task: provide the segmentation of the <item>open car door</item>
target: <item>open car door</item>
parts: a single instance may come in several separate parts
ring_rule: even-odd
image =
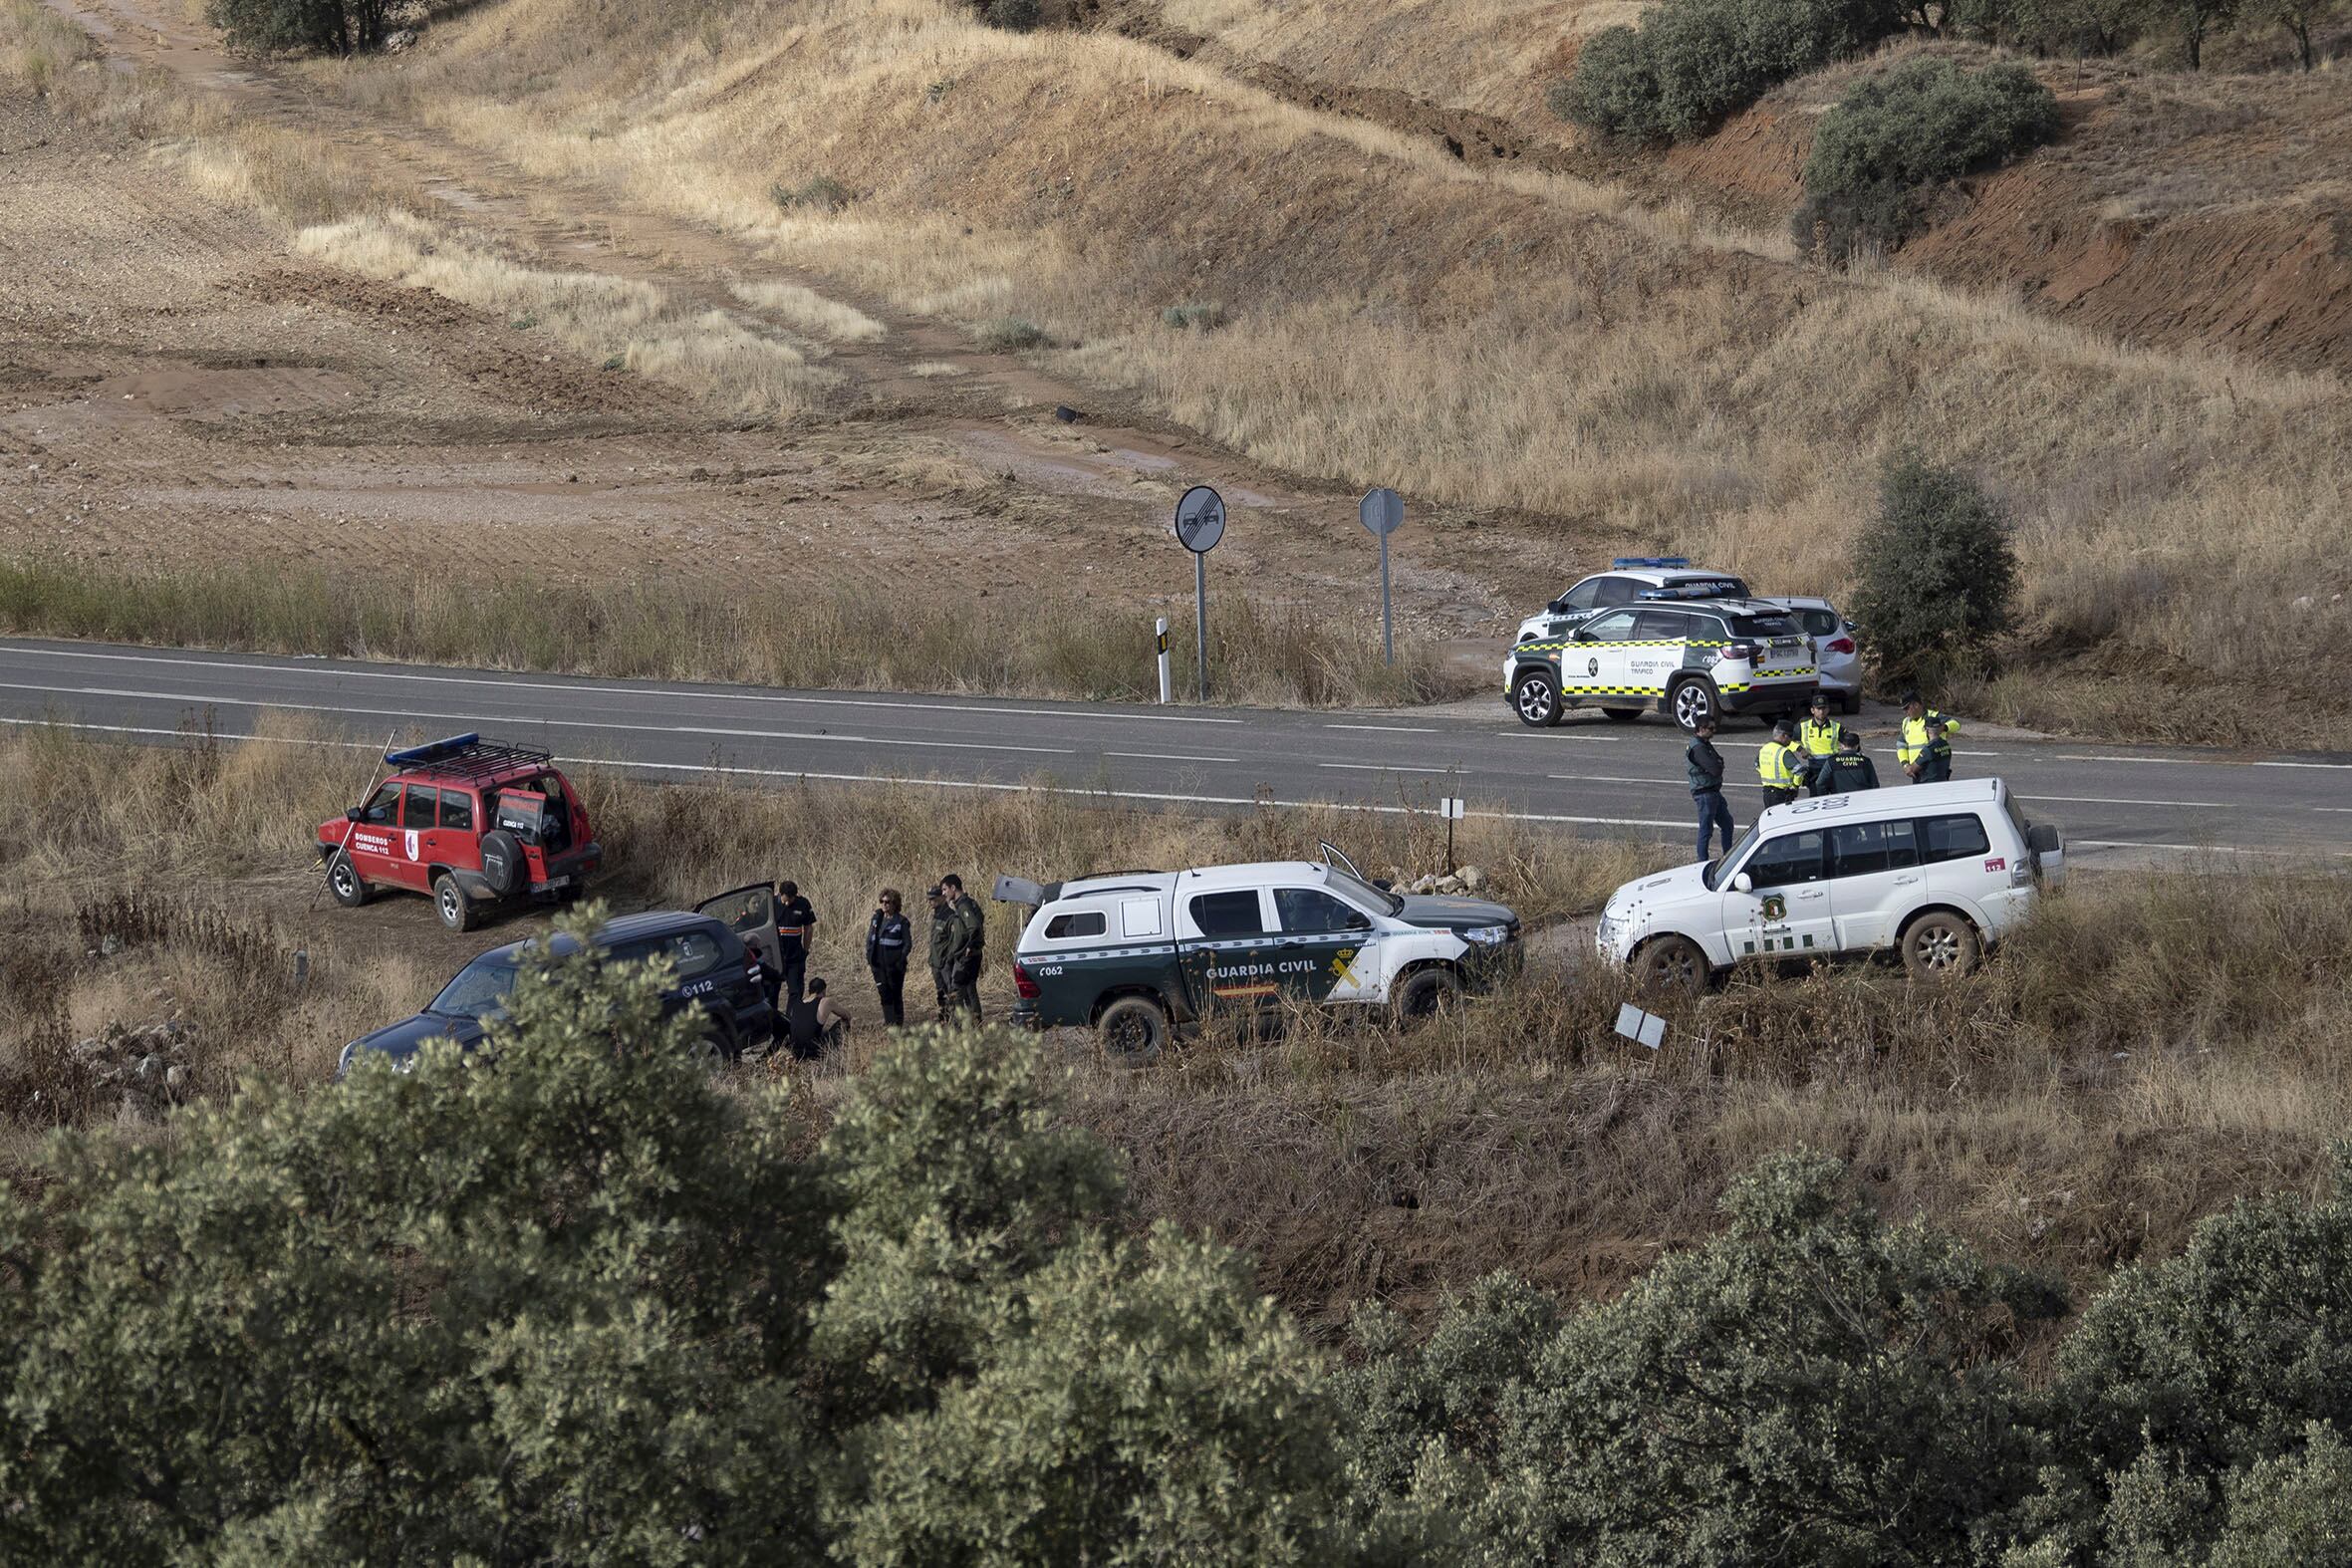
[[[782,973],[778,900],[771,884],[756,884],[730,891],[696,905],[695,911],[728,924],[771,975]]]
[[[1350,859],[1327,841],[1318,841],[1318,847],[1321,852],[1323,864],[1330,868],[1343,871],[1360,882],[1369,883]]]

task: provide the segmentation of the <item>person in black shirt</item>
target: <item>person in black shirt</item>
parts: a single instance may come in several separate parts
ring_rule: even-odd
[[[866,958],[876,983],[885,1027],[902,1027],[905,1023],[903,992],[912,948],[912,924],[902,912],[900,891],[887,888],[881,892],[866,937]]]
[[[800,1060],[816,1060],[829,1052],[838,1050],[846,1041],[852,1020],[826,995],[826,981],[821,977],[808,980],[806,995],[790,1004],[786,1014],[786,1032],[792,1056]]]
[[[809,902],[802,897],[796,883],[785,880],[778,885],[777,920],[778,944],[781,968],[776,1006],[782,1011],[803,997],[807,959],[817,917]]]

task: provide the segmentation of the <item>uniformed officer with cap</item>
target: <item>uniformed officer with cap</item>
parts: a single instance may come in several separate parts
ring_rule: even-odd
[[[1772,736],[1759,750],[1758,769],[1765,807],[1789,803],[1798,797],[1803,753],[1794,740],[1794,727],[1786,718],[1776,722]]]
[[[1952,750],[1948,738],[1960,732],[1960,722],[1927,707],[1919,691],[1911,689],[1902,696],[1905,715],[1901,728],[1897,760],[1914,783],[1933,783],[1949,781],[1952,775]]]
[[[1874,762],[1862,750],[1862,735],[1849,729],[1842,733],[1838,753],[1817,765],[1814,774],[1815,794],[1831,795],[1855,792],[1880,787]]]
[[[1824,793],[1825,766],[1836,754],[1844,728],[1829,716],[1830,697],[1817,689],[1811,700],[1808,717],[1797,726],[1797,741],[1804,756],[1803,770],[1810,792],[1815,795]]]

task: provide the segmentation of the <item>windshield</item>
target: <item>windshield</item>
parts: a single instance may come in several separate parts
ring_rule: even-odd
[[[426,1008],[428,1012],[449,1016],[479,1019],[501,1013],[516,982],[519,967],[511,956],[495,952],[477,959],[460,971]]]
[[[1742,638],[1768,638],[1793,637],[1801,635],[1799,626],[1786,615],[1776,614],[1736,616],[1730,621],[1733,634]]]
[[[1365,909],[1380,911],[1393,916],[1401,913],[1404,907],[1403,900],[1392,893],[1384,892],[1336,868],[1327,868],[1330,884],[1333,889]]]
[[[1718,890],[1722,868],[1739,863],[1753,845],[1760,829],[1760,823],[1751,827],[1747,832],[1722,859],[1708,863],[1702,874],[1703,885],[1710,891]]]

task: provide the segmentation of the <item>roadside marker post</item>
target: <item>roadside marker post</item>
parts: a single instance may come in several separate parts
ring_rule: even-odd
[[[1454,870],[1454,824],[1464,819],[1466,812],[1466,799],[1455,797],[1445,797],[1440,802],[1440,812],[1446,824],[1446,848],[1445,865],[1448,873]]]
[[[1210,486],[1196,485],[1187,490],[1177,503],[1175,526],[1178,539],[1193,556],[1195,571],[1197,682],[1197,700],[1205,703],[1209,694],[1205,606],[1205,556],[1221,539],[1225,525],[1225,507],[1220,495]]]
[[[1360,502],[1359,517],[1361,524],[1380,541],[1381,600],[1385,663],[1394,666],[1394,647],[1389,536],[1401,526],[1404,518],[1404,504],[1400,493],[1392,488],[1378,487],[1367,492]]]
[[[1159,685],[1159,703],[1167,706],[1172,700],[1172,682],[1170,653],[1169,620],[1165,617],[1156,619],[1157,665]]]

